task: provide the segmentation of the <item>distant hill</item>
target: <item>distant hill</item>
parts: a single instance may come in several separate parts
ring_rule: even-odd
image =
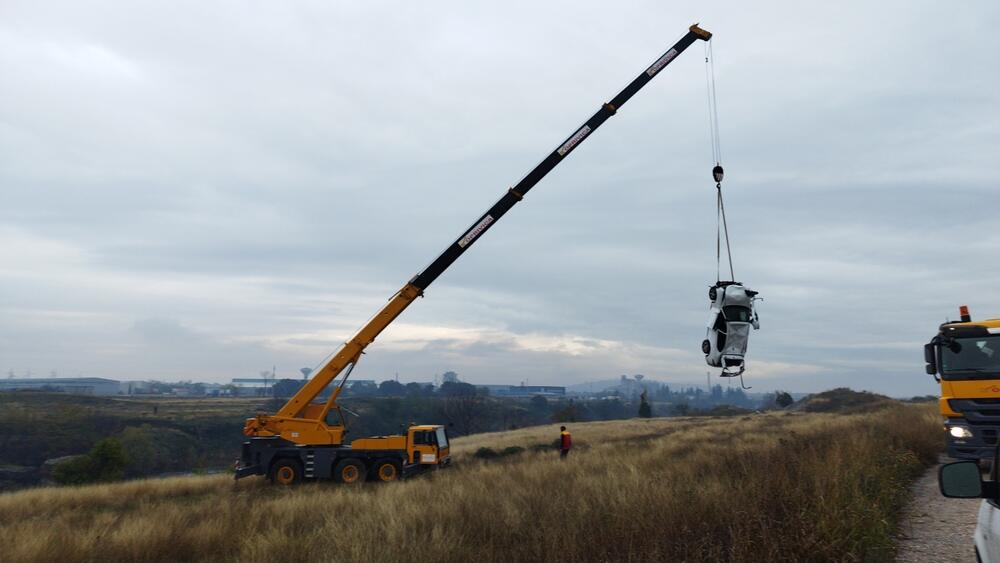
[[[846,413],[865,412],[899,403],[897,400],[878,394],[865,391],[855,391],[848,388],[838,388],[816,394],[808,395],[791,406],[789,410],[808,412],[831,412]]]

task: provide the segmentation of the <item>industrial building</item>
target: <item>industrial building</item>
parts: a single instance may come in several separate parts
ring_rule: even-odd
[[[545,396],[566,396],[566,388],[562,386],[540,386],[518,385],[476,385],[477,389],[487,390],[491,396],[506,397],[528,397],[540,395]]]
[[[0,380],[0,391],[25,391],[32,390],[37,391],[58,392],[71,394],[94,395],[106,396],[111,395],[118,395],[121,391],[121,383],[115,380],[93,377],[79,377],[77,378],[10,378]]]
[[[236,389],[235,395],[244,397],[263,396],[269,396],[274,385],[283,379],[288,378],[232,378],[231,383]],[[354,380],[347,382],[345,389],[349,390],[356,387],[370,387],[378,389],[375,380]]]

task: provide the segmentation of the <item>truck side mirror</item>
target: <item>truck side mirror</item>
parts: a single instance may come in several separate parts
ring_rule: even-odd
[[[946,464],[940,467],[938,477],[939,487],[943,496],[950,498],[984,498],[984,487],[978,463],[974,461],[961,461]]]
[[[935,346],[932,342],[924,345],[924,356],[926,365],[925,368],[927,374],[936,376],[938,370],[937,369],[935,349]]]

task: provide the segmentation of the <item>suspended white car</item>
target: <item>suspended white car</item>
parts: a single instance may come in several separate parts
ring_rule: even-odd
[[[710,288],[709,295],[711,301],[710,316],[706,337],[702,344],[702,350],[706,357],[707,364],[714,367],[722,367],[722,377],[740,376],[745,368],[745,356],[748,344],[750,328],[759,329],[759,321],[753,306],[758,292],[747,289],[741,283],[723,281]]]

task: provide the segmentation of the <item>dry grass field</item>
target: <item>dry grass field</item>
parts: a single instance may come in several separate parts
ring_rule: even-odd
[[[899,406],[867,414],[763,414],[740,417],[631,420],[570,425],[577,447],[566,462],[550,451],[531,451],[531,445],[550,444],[559,433],[554,426],[466,437],[454,442],[457,467],[399,483],[353,487],[313,483],[289,490],[270,487],[257,478],[235,483],[227,477],[187,477],[72,488],[50,488],[0,495],[0,559],[7,561],[261,561],[548,561],[882,561],[894,558],[892,534],[908,485],[941,450],[940,424],[932,406]],[[499,450],[512,445],[528,448],[524,453],[482,462],[471,454],[483,446]]]

